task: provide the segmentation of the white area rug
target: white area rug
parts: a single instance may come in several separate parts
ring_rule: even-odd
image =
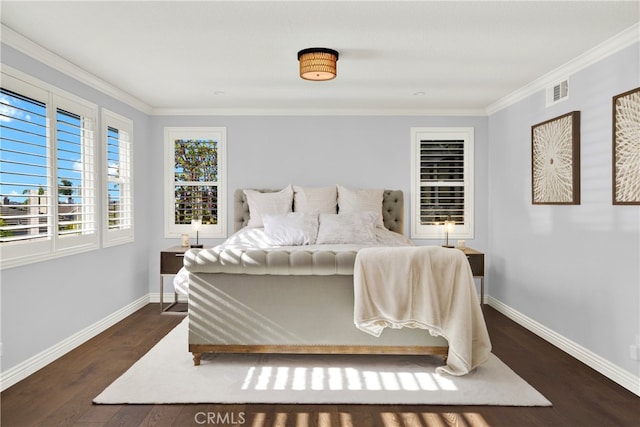
[[[93,403],[104,404],[262,403],[347,404],[428,404],[453,405],[551,406],[550,402],[492,354],[487,362],[466,376],[456,377],[435,374],[435,367],[443,363],[440,357],[380,355],[253,355],[249,354],[203,355],[201,366],[194,366],[191,355],[187,350],[188,323],[186,319],[95,399]]]

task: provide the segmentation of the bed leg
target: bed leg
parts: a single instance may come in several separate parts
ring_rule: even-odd
[[[201,361],[201,357],[202,353],[198,352],[192,352],[193,358],[194,366],[199,366]]]

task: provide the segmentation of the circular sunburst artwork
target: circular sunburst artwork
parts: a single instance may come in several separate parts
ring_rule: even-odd
[[[532,195],[534,204],[579,204],[579,112],[576,111],[539,124],[532,127]]]
[[[613,204],[640,204],[640,88],[628,92],[614,97],[613,108],[614,119],[613,160]]]

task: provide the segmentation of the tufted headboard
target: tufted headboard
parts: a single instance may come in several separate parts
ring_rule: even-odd
[[[404,235],[404,203],[402,190],[384,190],[382,207],[383,221],[385,227],[391,231]],[[246,226],[249,220],[249,207],[244,193],[242,189],[237,189],[234,193],[234,232]],[[281,190],[265,189],[258,189],[255,191],[266,192],[274,192]]]

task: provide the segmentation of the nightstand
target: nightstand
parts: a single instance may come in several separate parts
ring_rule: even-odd
[[[182,315],[186,314],[185,312],[173,311],[169,310],[178,303],[178,294],[174,289],[174,301],[165,307],[164,304],[164,277],[168,275],[173,275],[177,274],[183,265],[184,254],[190,247],[175,246],[161,251],[160,258],[160,302],[161,314],[178,314]]]
[[[469,262],[472,272],[474,277],[480,278],[481,287],[480,298],[480,303],[484,305],[484,274],[485,276],[484,267],[484,253],[468,247],[456,247],[465,253]]]

